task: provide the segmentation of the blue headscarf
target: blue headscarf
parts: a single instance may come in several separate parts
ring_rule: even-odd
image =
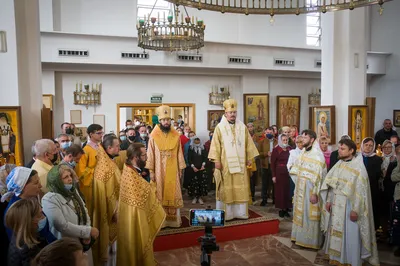
[[[29,179],[32,169],[24,167],[15,167],[10,173],[7,177],[6,181],[7,187],[7,191],[1,198],[1,202],[3,202],[15,195],[18,196],[21,194],[25,186]]]

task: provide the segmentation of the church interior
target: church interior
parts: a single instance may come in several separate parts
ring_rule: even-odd
[[[400,265],[400,138],[400,18],[400,0],[46,0],[1,0],[0,5],[0,131],[1,254],[0,265],[51,265],[49,252],[57,254],[53,241],[72,238],[85,251],[81,258],[71,250],[72,263],[67,266],[192,265],[298,265]],[[354,192],[354,199],[329,181],[341,178],[343,164],[358,158],[360,162],[354,166],[367,188],[365,192]],[[303,243],[295,237],[295,227],[317,221],[304,214],[318,204],[318,246]],[[217,209],[224,226],[195,226],[192,210]],[[32,205],[41,210],[31,218],[35,228],[31,238],[17,234],[24,224],[13,220],[13,214],[23,219],[22,209]],[[323,198],[324,185],[329,199],[344,197],[344,224],[337,225]],[[317,150],[323,165],[319,173],[318,162],[305,166],[311,159],[303,159],[311,149]],[[346,234],[333,228],[348,230],[354,223],[360,232],[354,245]],[[356,204],[365,205],[365,210],[353,220]],[[299,209],[301,188],[307,198],[304,209]],[[325,231],[319,225],[324,219],[332,228]],[[47,229],[54,239],[50,240],[39,232]],[[299,178],[308,166],[308,174],[317,176]],[[346,212],[346,204],[351,204],[351,214]],[[373,233],[365,233],[365,222]],[[344,156],[346,148],[355,152]],[[357,189],[352,180],[347,185]],[[345,258],[354,253],[356,258]],[[369,236],[367,245],[363,236]]]

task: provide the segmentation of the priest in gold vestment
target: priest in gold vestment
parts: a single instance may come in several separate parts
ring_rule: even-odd
[[[127,151],[127,156],[126,163],[121,178],[121,184],[118,214],[118,231],[117,266],[151,266],[156,265],[153,250],[153,243],[156,236],[160,230],[166,216],[165,212],[161,204],[156,195],[156,184],[152,181],[149,182],[140,174],[146,163],[146,149],[144,145],[140,143],[135,143],[130,145]]]
[[[320,187],[327,171],[324,155],[320,149],[317,139],[317,134],[311,130],[303,130],[302,135],[304,148],[289,171],[295,185],[295,189],[293,201],[293,219],[291,239],[296,245],[319,250],[322,244],[323,238],[320,225],[321,213],[321,204],[319,197]]]
[[[102,146],[99,147],[97,153],[97,163],[94,172],[93,197],[93,210],[92,219],[93,227],[99,228],[99,237],[93,247],[93,258],[95,266],[107,265],[109,258],[110,248],[116,240],[117,236],[117,213],[120,185],[120,179],[121,173],[113,158],[118,155],[120,149],[118,138],[112,135],[108,135],[103,139]]]
[[[183,203],[180,182],[180,178],[182,174],[182,170],[186,168],[179,135],[177,131],[171,127],[170,106],[162,105],[156,109],[156,112],[160,123],[156,125],[152,132],[148,143],[146,168],[150,170],[150,177],[152,181],[156,183],[157,191],[156,189],[157,196],[163,207],[166,213],[166,218],[163,227],[180,227],[181,223],[180,208],[183,208]]]
[[[208,158],[215,163],[215,168],[214,175],[216,183],[216,208],[221,209],[225,211],[225,220],[230,220],[235,218],[244,219],[248,219],[248,205],[250,201],[250,185],[247,166],[251,167],[254,158],[259,154],[251,136],[246,126],[240,121],[236,119],[237,113],[237,102],[233,99],[227,99],[224,103],[225,114],[215,129],[211,144]]]
[[[326,233],[325,243],[323,248],[324,252],[328,255],[331,265],[340,265],[361,266],[368,262],[368,265],[379,265],[379,261],[376,240],[371,195],[368,175],[364,165],[362,155],[356,156],[357,145],[351,140],[347,139],[342,139],[339,143],[339,148],[338,152],[340,161],[331,169],[325,178],[321,188],[320,194],[324,203],[325,213],[325,219],[322,220],[322,228]]]

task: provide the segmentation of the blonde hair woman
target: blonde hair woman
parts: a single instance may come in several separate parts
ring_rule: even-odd
[[[43,214],[37,199],[30,198],[28,199],[22,199],[14,203],[9,209],[5,218],[5,223],[7,227],[12,229],[13,233],[12,239],[9,247],[8,260],[8,265],[17,266],[29,266],[31,261],[48,243],[45,238],[41,237],[39,233],[40,230],[46,222],[46,218]]]
[[[330,141],[327,137],[323,136],[322,135],[319,139],[319,143],[320,147],[321,150],[324,155],[325,160],[328,170],[330,167],[330,157],[332,152],[328,149],[328,148]]]

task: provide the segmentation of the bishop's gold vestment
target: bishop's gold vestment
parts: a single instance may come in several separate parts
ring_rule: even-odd
[[[247,166],[247,161],[251,160],[259,155],[256,147],[247,129],[243,123],[237,120],[235,124],[228,124],[225,115],[217,126],[214,132],[209,153],[208,158],[214,162],[220,162],[222,165],[222,170],[215,169],[214,174],[216,185],[216,192],[217,208],[225,210],[225,220],[230,220],[235,218],[248,219],[248,206],[250,199],[250,185]],[[231,148],[228,152],[226,147]]]
[[[179,135],[172,127],[168,133],[164,133],[157,125],[151,133],[148,145],[147,154],[148,158],[145,168],[149,169],[151,174],[154,173],[155,179],[157,197],[161,203],[166,213],[166,219],[163,227],[181,227],[181,222],[180,211],[179,209],[183,207],[183,203],[180,182],[181,171],[186,168]]]
[[[97,164],[94,172],[93,195],[93,209],[92,220],[93,226],[99,230],[99,237],[96,241],[93,247],[93,256],[94,264],[97,265],[108,260],[109,256],[109,246],[115,242],[117,237],[117,223],[112,220],[113,216],[117,211],[117,203],[119,198],[120,184],[120,179],[121,173],[116,163],[112,160],[101,146],[99,146],[97,154]]]
[[[118,231],[117,266],[149,266],[156,265],[153,250],[153,243],[166,217],[165,212],[160,202],[156,196],[156,184],[153,182],[147,182],[135,169],[125,165],[121,178],[121,182],[120,197],[118,211]]]

